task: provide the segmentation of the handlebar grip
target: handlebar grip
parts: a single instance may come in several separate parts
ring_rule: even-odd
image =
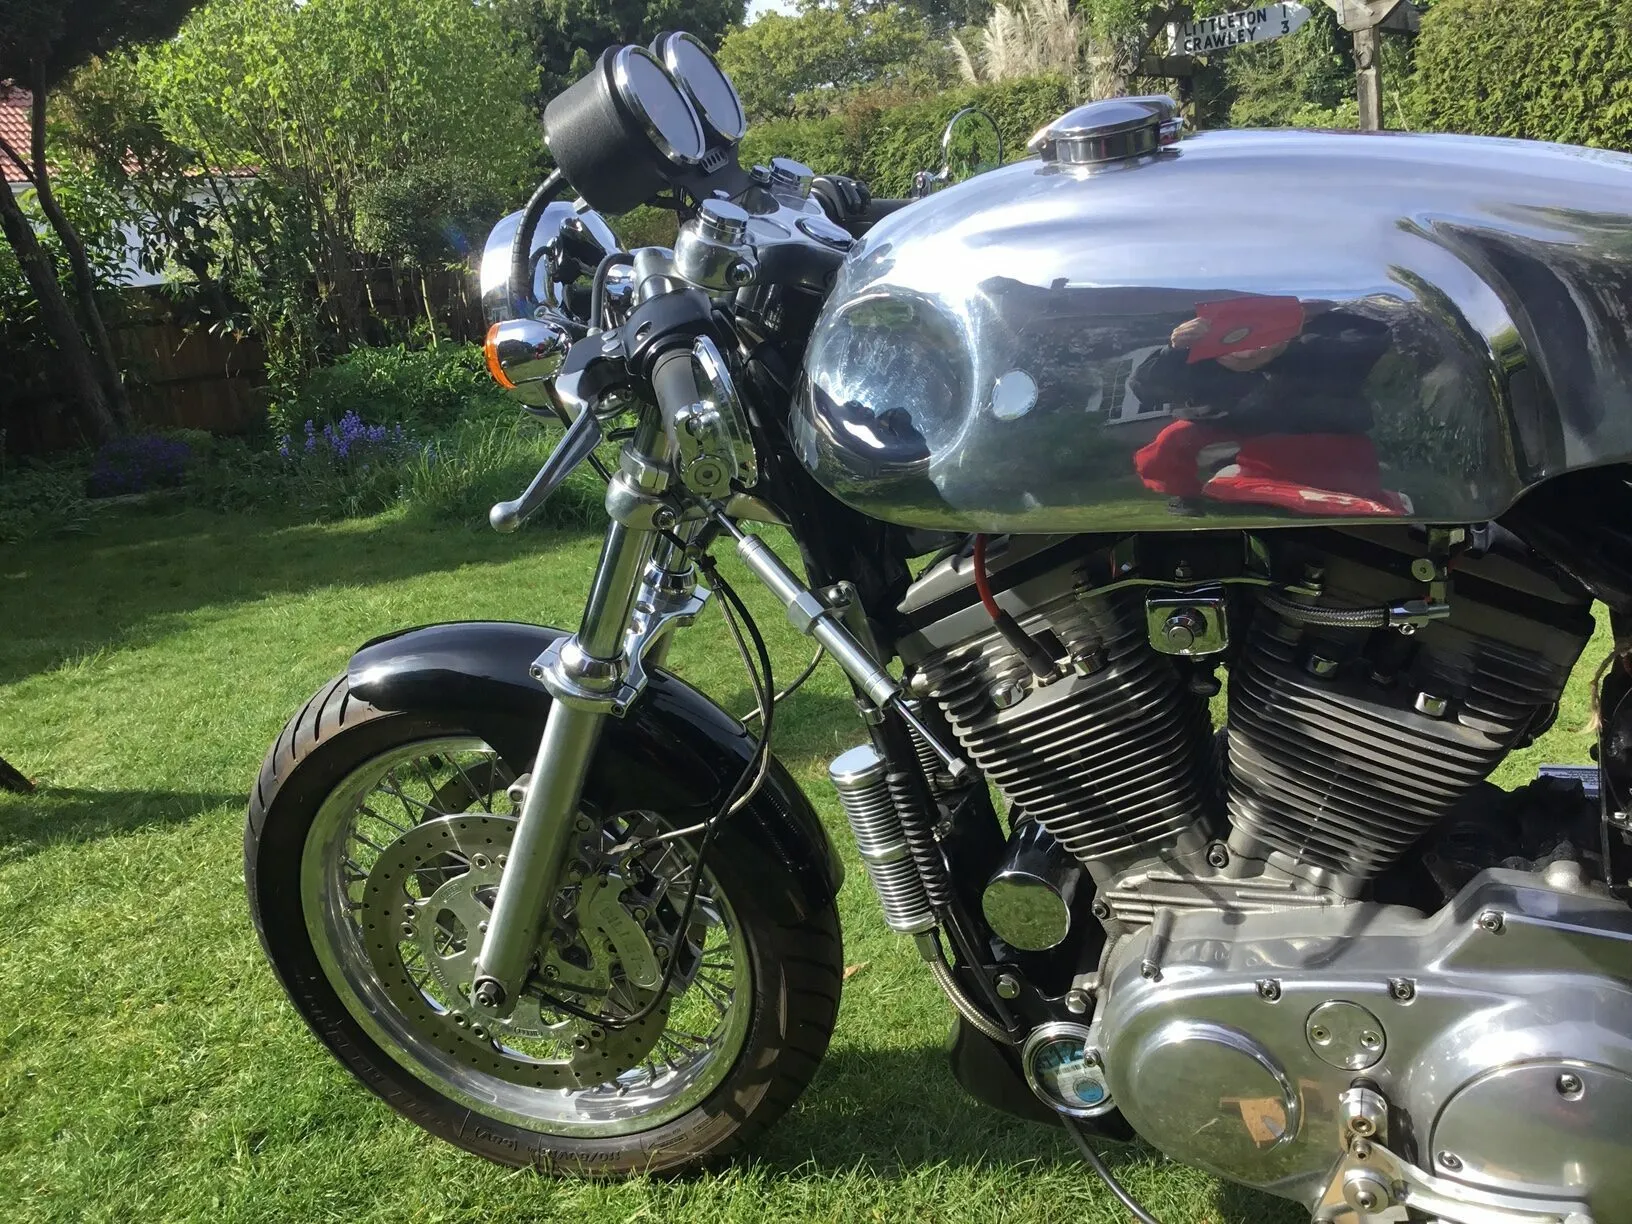
[[[915,202],[911,199],[887,199],[874,197],[869,203],[865,211],[864,218],[865,222],[870,225],[899,210]]]
[[[658,357],[652,369],[651,381],[665,426],[670,427],[679,411],[702,399],[696,380],[691,348],[675,348]]]

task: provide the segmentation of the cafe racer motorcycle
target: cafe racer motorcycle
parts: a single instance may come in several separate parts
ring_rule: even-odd
[[[831,780],[888,925],[915,944],[955,1011],[951,1070],[981,1101],[1068,1129],[1103,1174],[1094,1140],[1138,1136],[1172,1158],[1303,1204],[1315,1219],[1576,1224],[1632,1219],[1632,158],[1583,149],[1451,136],[1231,131],[1184,136],[1169,98],[1088,103],[1039,131],[1027,157],[905,203],[787,161],[740,166],[741,102],[702,44],[684,34],[611,50],[544,112],[554,174],[490,239],[482,267],[491,372],[526,407],[567,427],[534,484],[491,516],[512,531],[581,463],[603,470],[609,523],[580,624],[571,630],[480,621],[403,630],[371,641],[291,720],[267,756],[250,805],[245,857],[254,921],[285,988],[316,1034],[365,1085],[427,1130],[496,1161],[594,1175],[683,1170],[742,1150],[805,1089],[830,1039],[842,982],[837,857],[807,798],[770,752],[778,696],[759,631],[711,556],[730,550],[854,685],[858,744],[832,762]],[[1596,680],[1597,760],[1498,790],[1492,771],[1546,730],[1599,621],[1611,644]],[[751,728],[663,668],[670,639],[718,603],[757,694]],[[602,217],[656,201],[679,214],[675,246],[623,251]]]

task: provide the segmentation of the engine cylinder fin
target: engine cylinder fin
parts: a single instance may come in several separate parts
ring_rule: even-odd
[[[1365,675],[1355,641],[1347,655],[1351,663],[1337,675],[1315,676],[1303,665],[1304,646],[1271,623],[1255,627],[1247,652],[1231,675],[1228,736],[1228,809],[1236,850],[1278,852],[1293,869],[1307,875],[1366,880],[1395,863],[1441,818],[1491,773],[1544,708],[1556,701],[1568,672],[1547,658],[1508,644],[1458,631],[1453,622],[1424,631],[1425,645],[1405,675],[1377,680]],[[1421,712],[1414,702],[1421,691],[1448,703],[1437,717]],[[1341,653],[1327,642],[1318,649]]]
[[[1042,824],[1069,851],[1083,862],[1168,845],[1199,820],[1205,809],[1211,738],[1205,701],[1188,690],[1171,660],[1149,651],[1142,599],[1136,596],[1090,597],[1075,592],[1047,603],[1020,619],[1028,634],[1048,630],[1063,644],[1067,657],[1094,659],[1086,674],[1070,674],[1048,685],[1033,688],[1027,665],[994,630],[927,659],[919,666],[961,745],[1012,806]],[[1000,709],[993,692],[1013,683],[1030,687],[1022,700]]]

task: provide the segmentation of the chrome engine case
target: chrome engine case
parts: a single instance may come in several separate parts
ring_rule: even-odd
[[[1229,909],[1170,911],[1108,949],[1093,1028],[1117,1106],[1144,1139],[1177,1160],[1303,1203],[1322,1220],[1406,1219],[1403,1208],[1372,1216],[1344,1204],[1339,1184],[1347,1137],[1340,1096],[1362,1081],[1389,1102],[1389,1152],[1403,1154],[1471,1212],[1444,1219],[1548,1219],[1547,1204],[1578,1204],[1581,1219],[1623,1220],[1632,1187],[1632,910],[1561,871],[1540,875],[1500,869],[1483,872],[1436,915],[1362,902],[1244,915]],[[1509,1201],[1508,1214],[1472,1215],[1472,1208],[1500,1196]],[[1511,1203],[1534,1203],[1536,1215],[1517,1214]]]

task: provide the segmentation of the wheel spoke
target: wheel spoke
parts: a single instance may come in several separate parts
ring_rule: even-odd
[[[590,1027],[538,1000],[494,1032],[462,1035],[457,1054],[447,1048],[446,1031],[467,987],[474,929],[498,876],[496,860],[508,850],[516,818],[509,802],[500,802],[509,772],[497,754],[479,740],[450,738],[412,743],[384,754],[337,786],[331,816],[317,815],[308,847],[323,854],[327,913],[338,916],[345,930],[331,935],[335,985],[377,1016],[394,1058],[479,1100],[509,1100],[544,1133],[570,1135],[588,1121],[608,1134],[635,1133],[678,1117],[715,1091],[738,1059],[752,1019],[737,967],[747,950],[728,896],[694,858],[694,847],[682,839],[640,844],[679,826],[650,810],[606,811],[586,802],[584,812],[593,823],[581,855],[617,879],[621,906],[645,906],[642,923],[675,961],[671,989],[652,1018],[594,1039],[623,1070],[606,1084],[577,1090],[566,1067],[577,1056],[569,1037]],[[610,965],[595,964],[579,987],[543,984],[592,1013],[631,1017],[653,1001],[652,991],[634,986],[612,950]],[[585,921],[569,889],[551,907],[552,925]],[[691,921],[682,930],[679,911],[695,882]],[[373,933],[391,932],[383,960]],[[426,912],[430,896],[438,894],[437,915]],[[485,859],[483,868],[473,866],[478,847]],[[414,934],[395,934],[408,921]]]

